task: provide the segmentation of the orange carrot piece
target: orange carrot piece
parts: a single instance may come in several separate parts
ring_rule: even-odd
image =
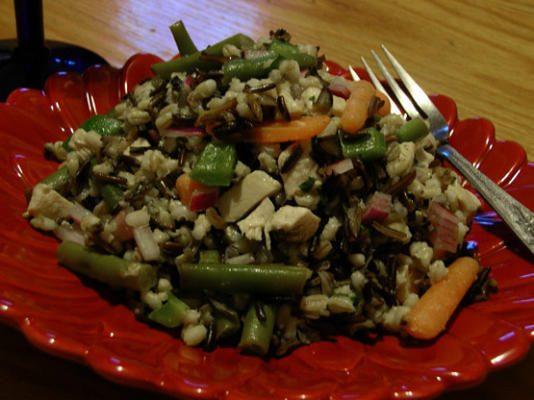
[[[218,189],[203,184],[191,178],[188,173],[182,173],[177,179],[175,185],[178,195],[182,203],[189,208],[190,206],[191,200],[194,192],[210,192]]]
[[[384,101],[384,105],[377,111],[378,115],[383,116],[390,114],[391,110],[391,106],[389,98],[384,93],[377,90],[375,92],[375,96],[381,100]]]
[[[369,104],[375,94],[376,90],[370,82],[363,80],[353,82],[352,90],[350,96],[346,102],[345,107],[341,115],[340,123],[342,130],[348,133],[355,133],[363,127],[368,117],[368,112]]]
[[[245,134],[245,141],[259,143],[280,143],[292,141],[299,141],[308,139],[317,135],[323,131],[330,121],[330,117],[323,115],[315,116],[304,116],[288,122],[284,121],[277,121],[265,123],[252,129],[248,134]]]
[[[454,261],[449,267],[447,276],[430,287],[427,292],[423,295],[415,305],[406,315],[406,331],[413,337],[420,339],[432,339],[445,329],[447,323],[450,318],[466,293],[475,280],[480,267],[478,262],[474,259],[469,257],[461,257]]]

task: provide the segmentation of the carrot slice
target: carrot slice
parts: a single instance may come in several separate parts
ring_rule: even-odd
[[[288,122],[284,121],[277,121],[266,123],[254,128],[245,135],[245,141],[249,142],[264,143],[281,143],[291,141],[301,141],[316,136],[324,130],[330,121],[329,117],[325,115],[319,115],[317,116],[304,116]]]
[[[213,187],[207,186],[191,178],[188,173],[182,173],[177,179],[175,185],[178,195],[178,196],[183,204],[190,208],[192,198],[194,193],[207,193],[217,191],[217,188]]]
[[[375,96],[381,100],[384,101],[384,105],[377,111],[378,115],[383,116],[390,114],[391,106],[390,101],[387,95],[377,90],[375,92]]]
[[[352,90],[349,98],[346,102],[345,107],[342,112],[340,122],[341,128],[347,133],[355,133],[363,127],[368,117],[368,112],[369,104],[376,92],[376,90],[370,82],[363,80],[353,82]]]
[[[406,331],[413,337],[420,339],[432,339],[445,329],[446,324],[468,290],[475,280],[480,267],[479,263],[475,259],[468,257],[462,257],[455,260],[449,267],[447,276],[430,287],[427,292],[423,295],[415,305],[406,315]]]

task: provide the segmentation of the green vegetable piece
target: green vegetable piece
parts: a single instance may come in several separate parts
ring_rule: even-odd
[[[298,46],[285,42],[275,40],[270,43],[268,50],[272,51],[286,59],[294,60],[298,63],[300,67],[309,67],[317,65],[317,58],[308,54],[300,52]]]
[[[251,303],[246,314],[240,341],[238,346],[247,352],[259,355],[266,355],[268,351],[272,336],[276,317],[275,307],[265,304],[260,305],[263,309],[265,318],[261,321],[258,317],[256,309],[256,303]]]
[[[301,294],[305,284],[311,273],[309,269],[304,267],[275,264],[247,265],[233,265],[209,263],[207,264],[181,264],[177,266],[180,279],[181,288],[185,290],[212,290],[223,293],[259,293],[274,296],[297,296]]]
[[[190,177],[195,180],[209,186],[230,186],[234,173],[235,166],[237,161],[237,152],[234,144],[224,144],[211,142],[205,147],[191,172]]]
[[[418,117],[403,123],[399,128],[396,133],[398,142],[402,142],[411,141],[415,142],[420,138],[426,136],[429,132],[428,126],[426,125],[425,121]]]
[[[122,197],[123,197],[124,193],[123,189],[116,185],[111,183],[105,182],[100,182],[97,180],[95,180],[96,183],[101,195],[109,210],[114,210],[117,206]]]
[[[375,128],[371,127],[372,128],[366,128],[363,132],[368,133],[370,136],[354,139],[344,138],[340,132],[340,143],[343,157],[348,158],[358,158],[365,162],[372,161],[380,158],[385,155],[386,147],[384,135]]]
[[[170,26],[170,29],[179,50],[180,55],[184,56],[198,52],[198,50],[187,31],[183,22],[180,20]]]
[[[67,241],[60,244],[57,250],[58,262],[63,265],[76,272],[112,286],[117,287],[127,288],[139,291],[146,291],[153,287],[157,282],[157,276],[156,269],[151,265],[144,263],[134,262],[112,255],[98,253],[91,251],[79,244]]]
[[[67,185],[70,181],[70,175],[66,166],[58,169],[51,174],[44,178],[44,179],[40,182],[49,186],[53,189],[58,190]]]
[[[299,185],[299,187],[303,192],[307,192],[311,190],[313,187],[315,182],[315,178],[313,177],[308,177],[308,179]]]
[[[218,251],[216,250],[205,250],[199,252],[199,262],[200,264],[205,263],[219,263],[220,261],[220,256]]]
[[[237,59],[231,60],[223,64],[222,69],[223,75],[223,84],[228,84],[232,78],[237,78],[242,81],[246,81],[252,78],[263,78],[267,76],[271,70],[275,69],[278,65],[280,56],[274,54],[252,59]]]
[[[224,316],[220,315],[215,315],[215,331],[216,339],[219,340],[219,339],[231,336],[239,331],[240,327],[240,324],[238,320],[230,319]]]
[[[93,130],[103,136],[110,135],[120,135],[122,128],[122,123],[118,120],[107,115],[94,115],[85,121],[80,127],[87,131]],[[69,145],[72,135],[63,142],[62,146],[68,151],[72,151]]]
[[[148,317],[149,319],[162,325],[169,328],[175,328],[183,324],[185,313],[189,308],[189,306],[169,292],[167,302],[160,307],[156,309],[149,313]]]
[[[217,43],[212,46],[208,46],[205,50],[191,54],[165,62],[153,64],[151,66],[153,73],[164,78],[169,78],[173,72],[185,72],[190,73],[197,69],[204,70],[217,69],[220,67],[220,63],[201,59],[201,55],[202,53],[215,56],[222,56],[222,49],[227,44],[231,44],[241,49],[251,47],[255,42],[248,36],[241,34],[237,34]]]

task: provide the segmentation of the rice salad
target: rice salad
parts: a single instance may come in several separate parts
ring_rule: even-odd
[[[65,141],[45,144],[45,154],[61,162],[57,171],[32,188],[25,216],[35,228],[59,237],[58,262],[74,271],[117,288],[124,289],[138,318],[180,336],[186,345],[210,348],[219,343],[237,345],[250,353],[282,355],[299,346],[339,334],[363,339],[377,333],[392,332],[428,339],[407,328],[411,311],[431,288],[447,280],[450,264],[470,251],[463,241],[481,201],[461,185],[458,176],[435,157],[436,142],[423,119],[405,121],[402,116],[389,113],[389,101],[366,81],[354,82],[328,72],[328,65],[316,46],[292,44],[289,34],[281,29],[256,42],[240,33],[198,52],[180,21],[171,27],[182,57],[151,66],[155,76],[142,82],[106,115],[92,116]],[[489,269],[476,265],[473,275],[457,300],[483,300],[496,284],[488,277]]]

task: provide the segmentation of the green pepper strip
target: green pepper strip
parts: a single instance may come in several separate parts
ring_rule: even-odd
[[[426,124],[421,118],[415,118],[403,123],[396,132],[397,140],[399,142],[413,141],[414,142],[420,138],[426,136],[429,132],[428,126]]]
[[[71,242],[64,242],[59,245],[57,252],[58,262],[74,271],[107,284],[111,286],[127,288],[139,291],[146,291],[153,287],[157,282],[157,273],[153,266],[148,264],[129,261],[113,255],[102,254],[90,251],[83,246],[79,244]]]
[[[183,319],[184,321],[186,311],[189,309],[189,306],[169,292],[167,302],[160,307],[152,311],[148,316],[149,319],[162,325],[169,328],[175,328],[183,324]]]
[[[235,166],[237,161],[237,152],[234,144],[223,144],[211,142],[205,147],[191,172],[190,177],[195,180],[209,186],[230,186],[234,173]]]
[[[263,355],[267,354],[273,333],[276,316],[275,310],[273,306],[264,304],[262,305],[266,319],[262,322],[258,317],[256,309],[256,304],[253,302],[249,307],[244,322],[239,347],[246,351],[254,354]]]
[[[198,50],[187,31],[183,22],[180,20],[170,26],[170,29],[178,48],[180,55],[183,56],[191,54],[198,52]]]
[[[286,59],[294,60],[298,63],[300,67],[307,67],[316,66],[317,62],[317,58],[308,54],[300,52],[298,46],[285,42],[275,40],[269,45],[268,50],[272,51]]]
[[[212,290],[224,293],[259,293],[274,296],[289,296],[300,295],[308,278],[311,274],[310,270],[304,267],[275,264],[249,265],[233,265],[208,263],[206,264],[181,264],[177,266],[180,279],[181,288],[185,290]]]
[[[358,158],[365,162],[378,159],[384,156],[386,151],[386,147],[384,135],[375,128],[371,127],[361,131],[369,134],[369,136],[363,138],[353,139],[343,137],[343,133],[341,131],[339,136],[342,153],[345,158]]]
[[[119,135],[122,130],[122,123],[118,120],[109,116],[105,115],[95,115],[88,118],[80,127],[86,131],[92,130],[103,136],[112,135]],[[68,151],[72,151],[69,145],[72,135],[71,135],[63,142],[62,146]]]
[[[223,79],[223,84],[227,84],[235,77],[242,81],[246,81],[252,78],[262,78],[267,76],[271,70],[276,69],[279,63],[280,56],[276,54],[272,54],[252,59],[237,59],[228,61],[222,65]]]
[[[212,46],[208,46],[205,50],[187,55],[179,58],[164,62],[154,64],[150,67],[155,75],[159,75],[165,78],[170,78],[170,75],[174,72],[183,72],[192,73],[196,68],[203,70],[217,69],[220,65],[219,63],[211,61],[203,60],[201,58],[202,53],[214,56],[221,56],[223,47],[227,44],[231,44],[241,49],[252,46],[255,42],[249,37],[242,34],[237,34],[217,43]]]

